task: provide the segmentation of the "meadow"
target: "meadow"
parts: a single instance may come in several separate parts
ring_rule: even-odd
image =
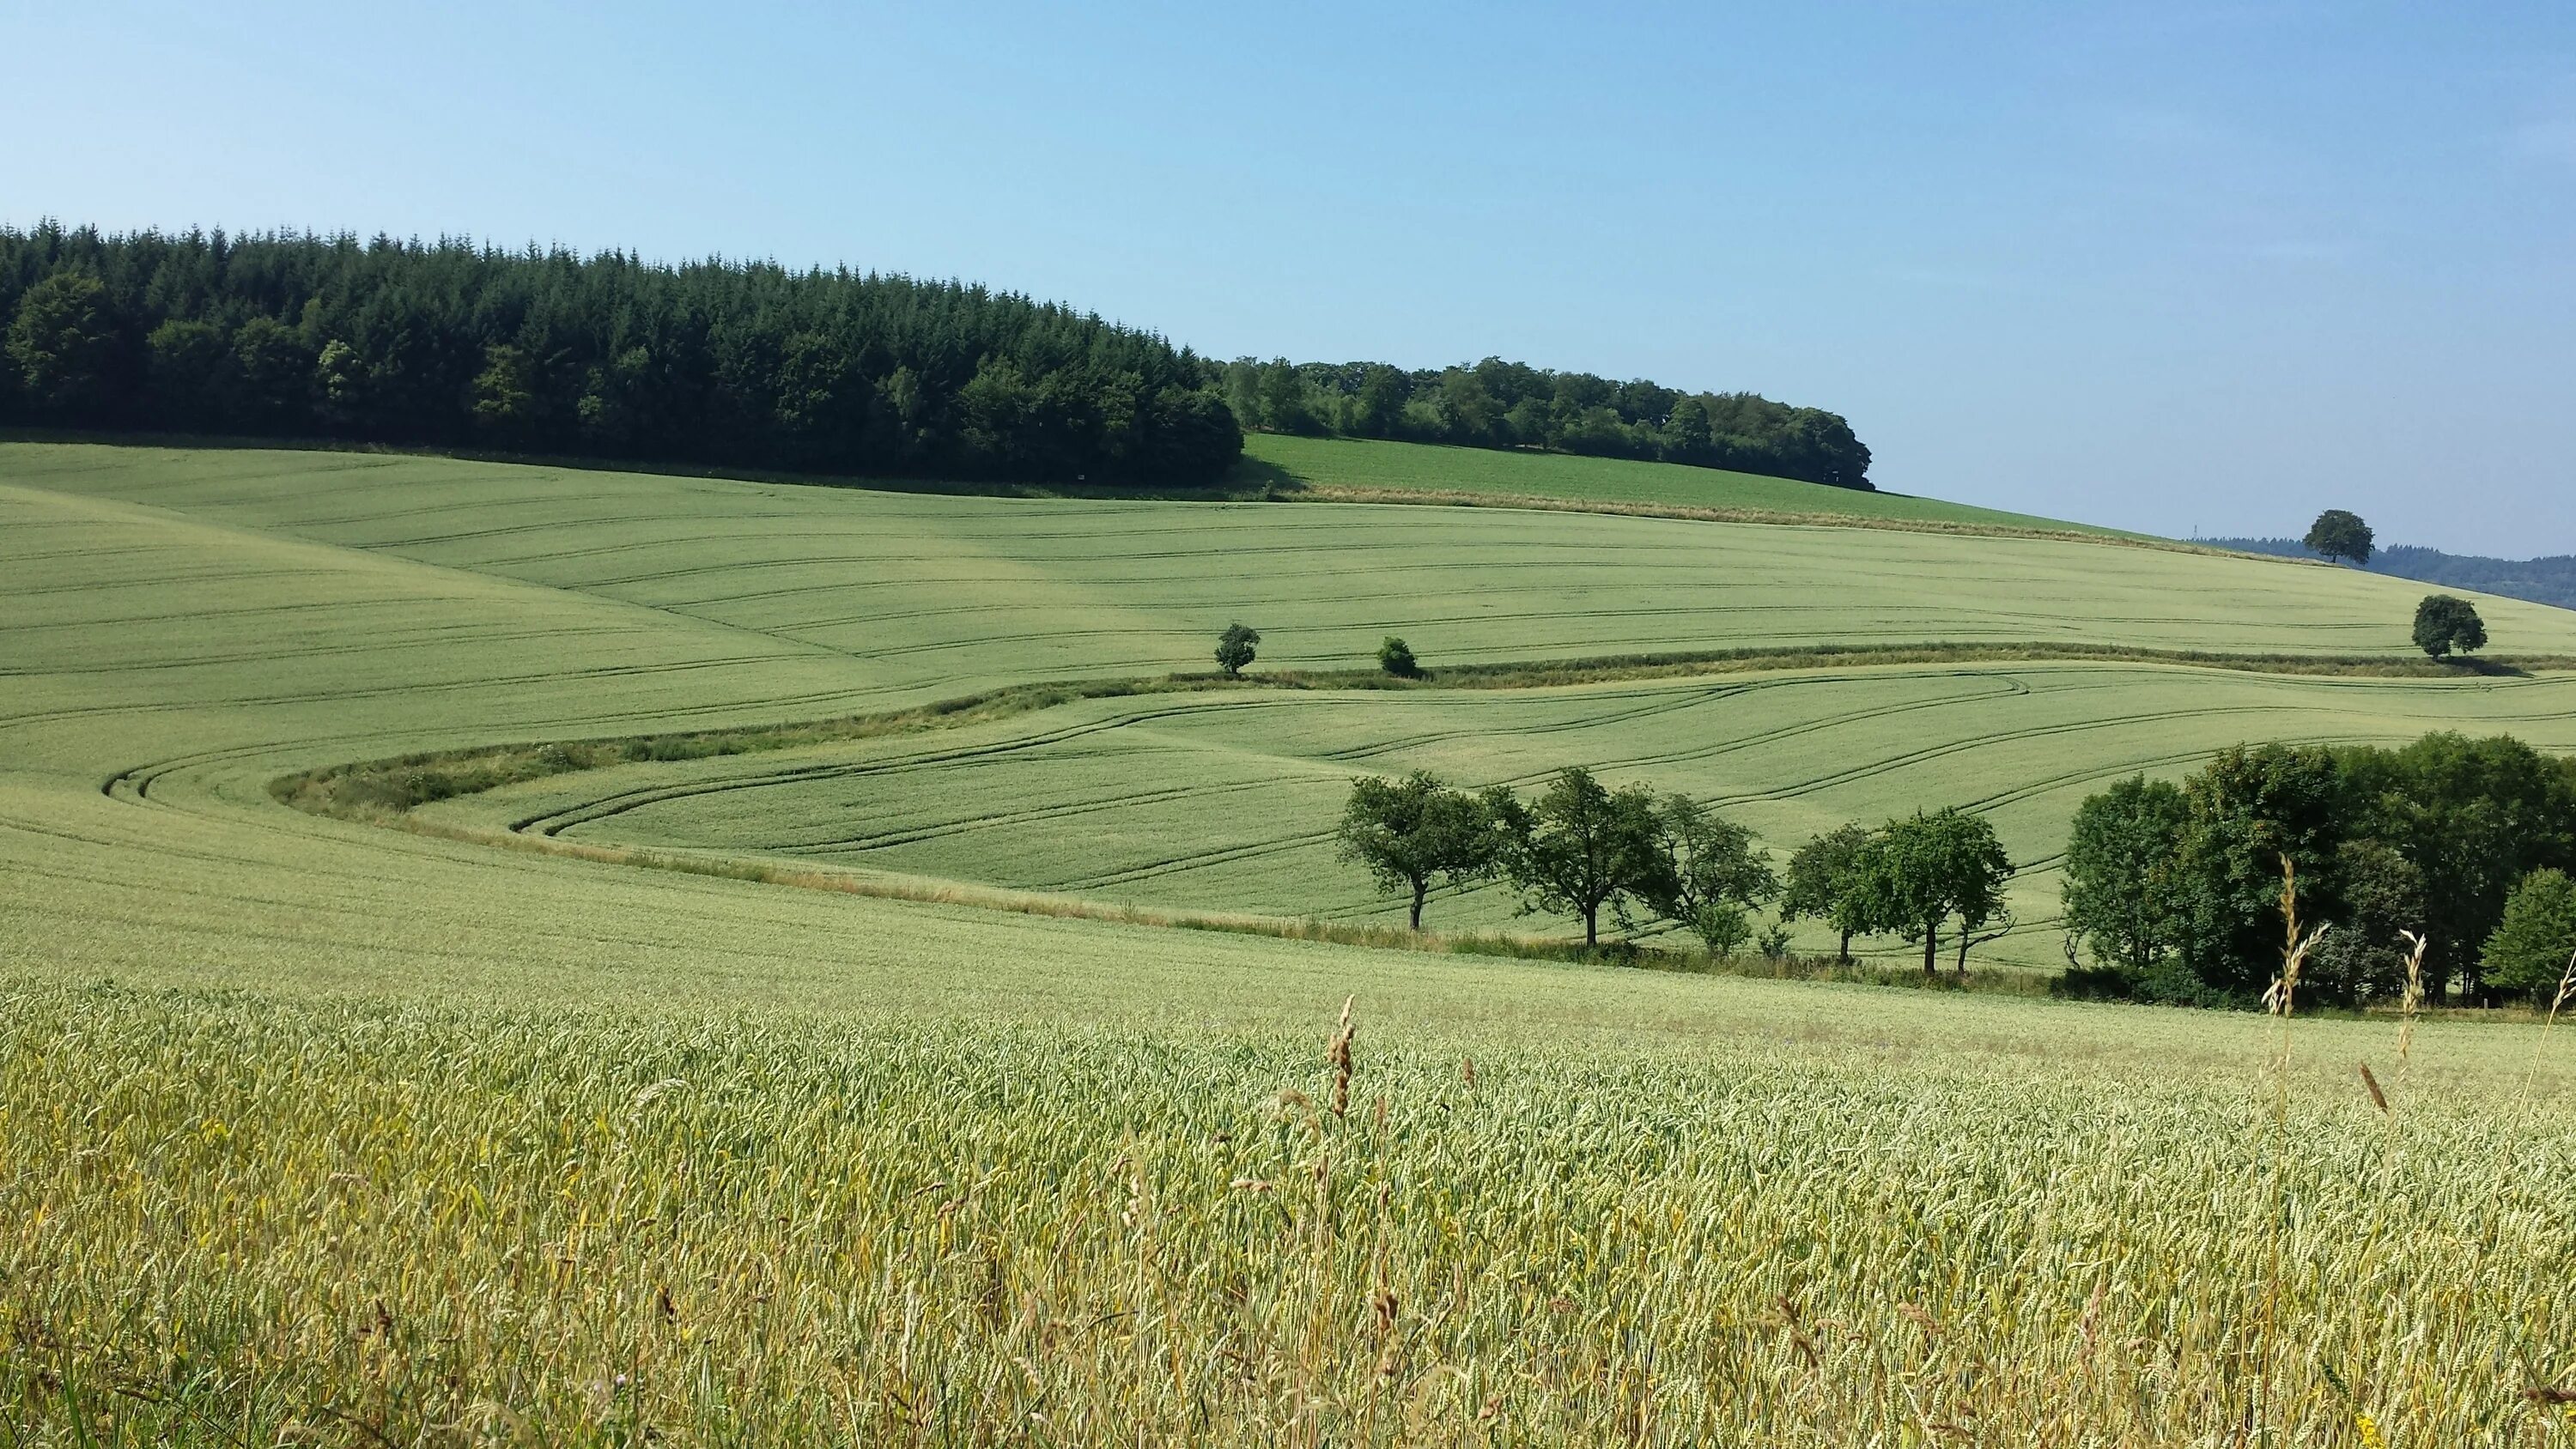
[[[2053,641],[2403,660],[2414,589],[2354,572],[2069,541],[1478,509],[971,499],[326,453],[0,445],[0,1416],[17,1442],[1031,1441],[2547,1443],[2570,1434],[2528,1390],[2576,1384],[2568,1049],[2538,1024],[2428,1020],[2401,1058],[2395,1023],[2260,1018],[1653,973],[1141,927],[814,891],[521,851],[285,809],[269,786],[299,771],[420,751],[863,715],[1026,681],[1194,670],[1229,617],[1264,629],[1263,668],[1351,668],[1394,631],[1442,665],[1782,644]],[[2003,661],[1487,691],[1239,691],[1044,747],[1037,734],[1176,700],[1110,700],[816,752],[829,770],[974,743],[1018,761],[815,780],[817,793],[714,791],[572,827],[811,857],[818,827],[938,826],[1020,801],[1059,834],[925,833],[900,866],[1059,886],[1137,865],[1143,839],[1168,828],[1191,850],[1286,834],[1360,760],[1424,759],[1494,779],[1578,757],[1745,798],[1765,822],[1976,801],[2038,848],[2010,790],[2247,736],[2378,737],[2446,723],[2555,741],[2561,676],[2421,681]],[[1285,911],[1365,908],[1355,883],[1287,851],[1276,882],[1212,862],[1173,887]],[[2576,615],[2481,599],[2501,652],[2576,654]],[[778,766],[782,753],[637,768],[658,789]],[[1325,1047],[1346,998],[1359,1027],[1342,1113]],[[536,811],[592,801],[613,770],[535,783]],[[1188,793],[1268,770],[1280,795]],[[1116,792],[1176,798],[1048,817]]]

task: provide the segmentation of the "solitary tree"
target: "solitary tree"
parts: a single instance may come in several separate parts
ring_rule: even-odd
[[[2374,551],[2374,532],[2357,514],[2341,509],[2329,509],[2320,514],[2303,540],[2305,547],[2331,561],[2346,560],[2365,565]]]
[[[1753,934],[1748,913],[1778,892],[1778,880],[1748,830],[1724,819],[1683,794],[1665,797],[1654,819],[1657,843],[1663,859],[1654,875],[1649,906],[1697,934],[1713,956],[1732,955]]]
[[[1576,916],[1584,922],[1586,948],[1598,945],[1600,913],[1605,906],[1623,912],[1628,902],[1650,900],[1661,891],[1664,862],[1657,843],[1656,804],[1652,791],[1639,785],[1612,793],[1580,766],[1563,769],[1532,808],[1499,787],[1485,797],[1504,839],[1503,867],[1514,885],[1524,892],[1524,908]]]
[[[1839,933],[1838,961],[1849,964],[1852,937],[1878,928],[1865,914],[1866,900],[1857,889],[1855,868],[1871,837],[1866,828],[1854,822],[1815,837],[1791,856],[1780,905],[1783,919],[1813,918],[1830,923]]]
[[[1429,772],[1417,771],[1399,780],[1364,778],[1355,780],[1337,834],[1339,859],[1364,867],[1384,891],[1410,894],[1409,927],[1419,931],[1428,889],[1439,878],[1456,887],[1492,876],[1500,850],[1492,818],[1477,798],[1444,785]]]
[[[1242,669],[1253,661],[1261,638],[1259,632],[1239,622],[1233,622],[1222,633],[1213,657],[1228,677],[1239,677]]]
[[[2482,962],[2487,985],[2550,994],[2566,979],[2572,957],[2576,957],[2576,882],[2555,868],[2544,868],[2527,874],[2511,893],[2501,922],[2485,943]]]
[[[2140,976],[2170,958],[2178,947],[2180,923],[2173,867],[2190,814],[2183,790],[2169,782],[2147,780],[2141,773],[2079,804],[2070,832],[2064,866],[2063,896],[2065,929],[2088,945],[2097,960]]]
[[[1935,975],[1940,930],[1955,915],[1960,921],[1959,970],[1964,973],[1966,948],[1983,929],[2006,915],[2000,892],[2012,869],[1989,822],[1947,807],[1941,811],[1892,821],[1872,838],[1855,869],[1863,916],[1924,945],[1924,974]]]
[[[2466,653],[2483,647],[2487,641],[2482,621],[2470,603],[2455,596],[2436,594],[2427,596],[2419,603],[2413,626],[2413,642],[2433,658],[2442,659],[2456,649]]]
[[[1420,678],[1422,672],[1414,655],[1405,641],[1398,636],[1386,636],[1378,652],[1378,661],[1383,672],[1394,677],[1408,679]]]

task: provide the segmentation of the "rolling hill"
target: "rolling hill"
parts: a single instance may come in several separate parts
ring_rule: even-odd
[[[2362,573],[2075,538],[1497,508],[951,497],[365,454],[4,444],[0,470],[0,1410],[43,1421],[109,1401],[130,1438],[380,1420],[388,1437],[476,1420],[694,1438],[1009,1436],[1044,1418],[1059,1439],[1474,1436],[1591,1440],[1637,1403],[1684,1439],[1752,1419],[1824,1442],[1893,1441],[1929,1414],[2009,1442],[2082,1424],[2115,1440],[2182,1442],[2244,1419],[2244,1355],[2278,1365],[2264,1413],[2305,1439],[2349,1431],[2344,1385],[2430,1442],[2458,1442],[2523,1402],[2497,1364],[2559,1374],[2576,1330],[2559,1190],[2576,1062],[2536,1028],[2436,1020],[2392,1060],[2389,1028],[1481,959],[983,909],[978,891],[1370,922],[1384,909],[1313,843],[1349,774],[1421,763],[1495,782],[1575,761],[1724,798],[1777,849],[1823,823],[1958,802],[1991,812],[2022,863],[2023,964],[2050,960],[2048,864],[2084,785],[2245,738],[2390,739],[2447,726],[2572,748],[2567,674],[2410,677],[2412,586]],[[1082,700],[910,734],[563,773],[371,824],[290,810],[271,786],[302,771],[421,752],[864,716],[1026,683],[1203,671],[1214,631],[1238,617],[1265,632],[1258,672],[1362,668],[1387,632],[1443,667],[1802,646],[1923,648],[1934,660],[1728,664],[1522,688],[1259,688]],[[1528,476],[1374,443],[1275,455],[1318,478],[1457,477],[1513,496]],[[723,873],[746,859],[955,887],[945,902],[787,888]],[[2481,597],[2499,653],[2576,657],[2576,614]],[[2270,670],[2037,656],[2038,646],[2278,656]],[[1484,896],[1438,903],[1461,924],[1554,932]],[[1360,1034],[1348,1074],[1324,1050],[1346,1001]],[[692,856],[697,873],[617,864],[634,845]],[[2387,1113],[2352,1084],[2365,1058],[2394,1084]]]

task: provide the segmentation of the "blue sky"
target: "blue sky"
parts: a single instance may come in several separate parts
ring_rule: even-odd
[[[2513,555],[2576,550],[2576,5],[2558,3],[1659,7],[1409,6],[236,5],[0,3],[0,221],[348,229],[631,247],[664,259],[718,252],[967,277],[1091,307],[1209,352],[1437,364],[1490,354],[1695,387],[1748,389],[1844,412],[1877,453],[1881,487],[2172,533],[2298,532],[2321,506],[2356,507],[2390,540]]]

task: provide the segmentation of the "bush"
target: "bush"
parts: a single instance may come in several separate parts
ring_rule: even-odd
[[[1422,672],[1414,655],[1405,641],[1398,636],[1387,636],[1381,644],[1377,657],[1382,671],[1395,678],[1414,679],[1422,677]]]

